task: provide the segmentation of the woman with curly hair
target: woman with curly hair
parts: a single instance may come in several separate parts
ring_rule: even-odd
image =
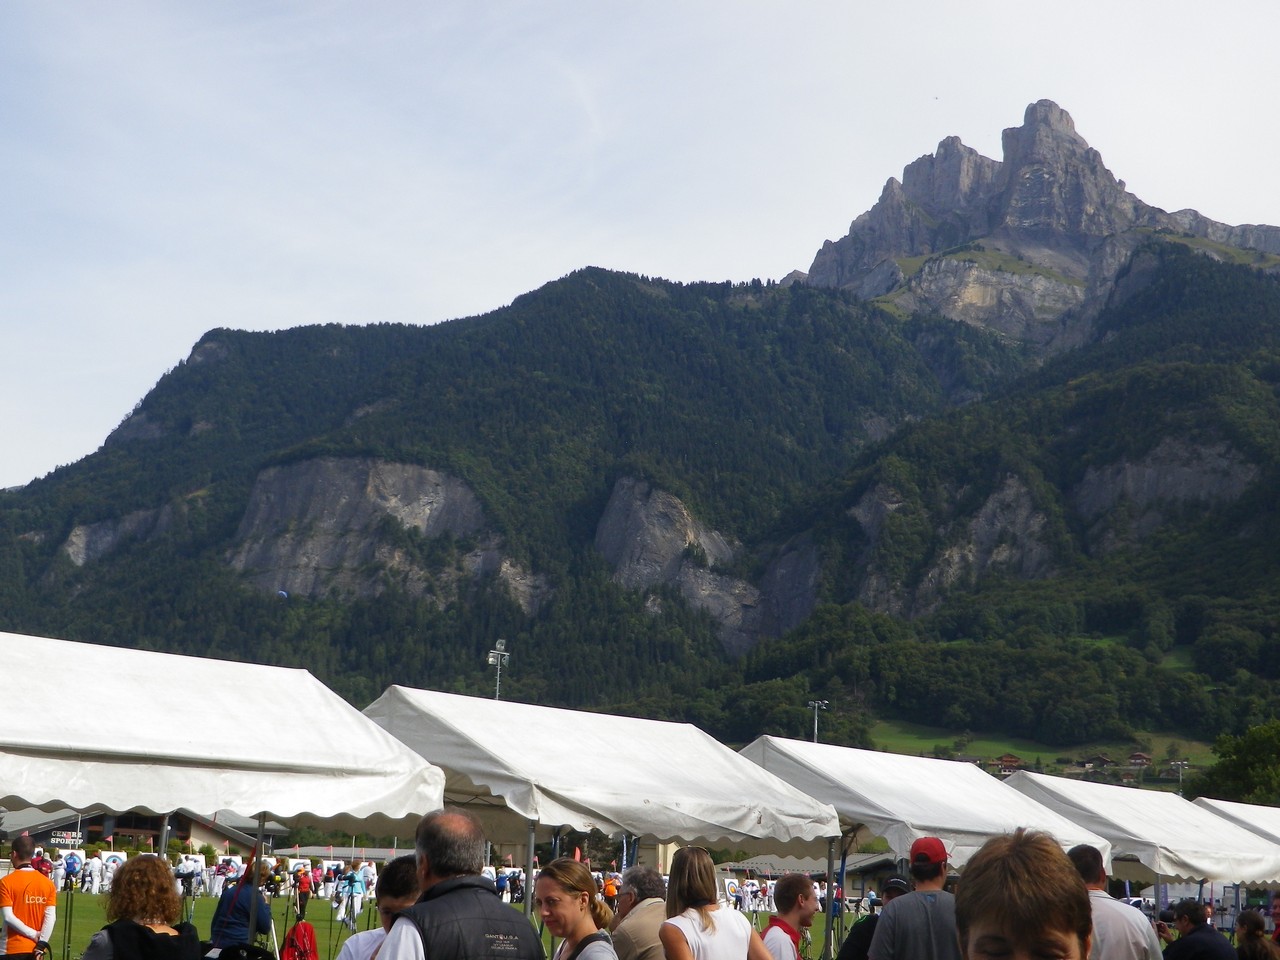
[[[686,847],[677,851],[673,857],[668,881],[666,914],[668,918],[660,928],[659,935],[667,960],[773,960],[758,934],[745,915],[735,910],[722,908],[717,893],[715,866],[706,850],[700,847]]]
[[[109,892],[106,913],[109,924],[94,935],[83,955],[83,960],[199,960],[202,954],[198,933],[190,923],[177,923],[181,910],[181,901],[176,891],[175,877],[166,860],[154,855],[147,854],[130,858],[117,869]]]
[[[1240,960],[1278,960],[1280,956],[1280,948],[1267,936],[1264,919],[1258,911],[1248,910],[1239,914],[1236,923],[1236,947],[1237,955]]]
[[[553,936],[563,938],[552,960],[618,960],[607,930],[613,913],[599,895],[596,883],[588,868],[581,862],[567,858],[558,858],[539,871],[535,885],[534,902],[544,923]]]

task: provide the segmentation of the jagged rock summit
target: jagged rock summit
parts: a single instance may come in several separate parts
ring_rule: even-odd
[[[846,237],[823,244],[806,277],[810,285],[843,288],[900,312],[927,311],[990,329],[1049,352],[1069,348],[1088,340],[1091,322],[1116,290],[1116,279],[1135,251],[1156,232],[1190,241],[1208,255],[1223,257],[1221,246],[1252,251],[1252,261],[1265,269],[1280,269],[1280,228],[1271,226],[1226,226],[1189,209],[1170,214],[1130,194],[1076,130],[1070,115],[1050,100],[1028,105],[1022,126],[1003,131],[1003,161],[986,158],[953,136],[942,140],[935,152],[906,166],[901,182],[891,177],[874,207],[854,220]]]

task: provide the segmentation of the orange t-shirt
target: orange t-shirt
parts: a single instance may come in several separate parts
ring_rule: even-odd
[[[23,867],[0,878],[0,908],[11,907],[16,918],[34,930],[40,931],[44,923],[45,911],[48,906],[56,906],[57,891],[51,880],[35,869]],[[6,953],[11,955],[34,952],[36,943],[6,924]]]

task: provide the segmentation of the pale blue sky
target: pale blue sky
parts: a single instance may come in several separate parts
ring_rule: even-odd
[[[773,278],[808,267],[817,249],[875,201],[885,181],[950,134],[998,159],[1001,129],[1020,124],[1026,104],[1043,97],[1058,101],[1110,167],[1142,200],[1172,210],[1190,206],[1219,221],[1279,223],[1276,36],[1280,36],[1280,4],[1257,2],[918,2],[687,0],[328,2],[97,2],[15,0],[0,5],[0,188],[5,219],[0,235],[0,486],[16,485],[90,453],[210,327],[273,329],[309,323],[432,322],[487,311],[581,266],[596,265],[686,281]]]

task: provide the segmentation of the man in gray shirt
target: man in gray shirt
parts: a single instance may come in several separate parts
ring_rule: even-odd
[[[914,842],[910,851],[910,873],[915,883],[915,891],[899,897],[886,904],[880,916],[869,950],[869,960],[961,960],[956,928],[954,896],[944,889],[947,878],[947,852],[941,840],[935,837],[922,837]]]

